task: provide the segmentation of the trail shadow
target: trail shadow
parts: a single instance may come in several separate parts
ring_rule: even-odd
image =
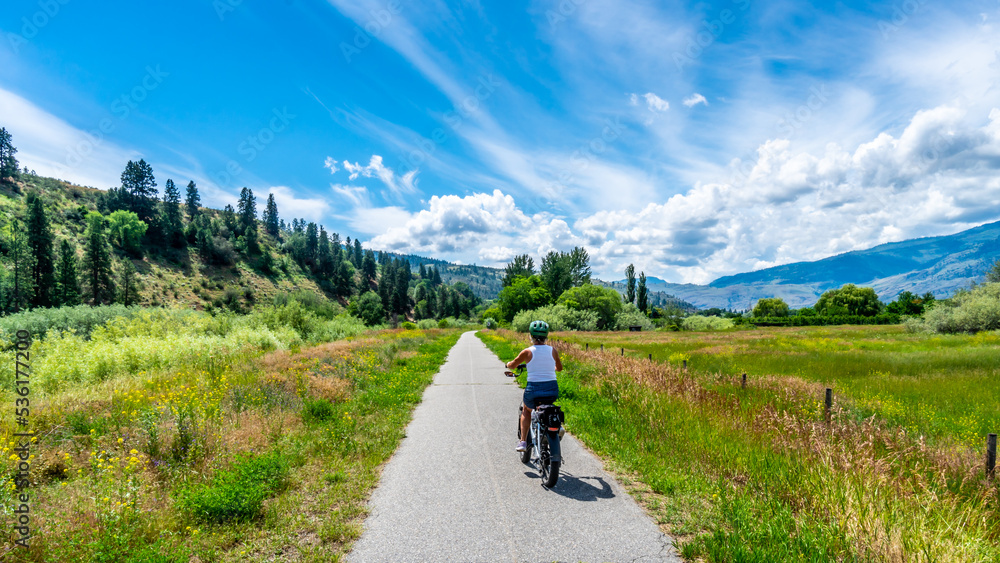
[[[567,498],[587,502],[593,502],[599,499],[610,499],[616,496],[608,483],[601,477],[595,477],[589,476],[579,477],[565,472],[561,472],[555,487],[549,490]],[[533,479],[541,479],[540,474],[534,471],[525,471],[524,475]]]
[[[568,498],[586,502],[593,502],[599,499],[608,499],[616,497],[610,485],[603,477],[589,476],[576,476],[562,472],[556,485],[551,491]]]

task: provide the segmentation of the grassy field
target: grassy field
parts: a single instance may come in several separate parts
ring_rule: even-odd
[[[958,440],[971,447],[980,447],[987,433],[1000,431],[1000,401],[992,399],[1000,396],[1000,334],[991,332],[974,335],[933,335],[907,333],[901,326],[838,326],[830,327],[775,328],[722,332],[568,333],[561,338],[568,343],[625,350],[626,354],[670,361],[676,365],[687,359],[691,371],[703,375],[737,376],[746,372],[751,382],[760,377],[787,376],[833,388],[837,398],[847,398],[861,416],[877,415],[931,441]]]
[[[709,333],[566,333],[554,335],[568,369],[559,377],[568,428],[619,472],[634,494],[679,543],[683,556],[693,561],[1000,561],[1000,499],[995,483],[986,481],[983,468],[984,432],[1000,427],[997,409],[998,338],[994,335],[940,337],[905,333],[894,327],[812,327]],[[523,335],[498,330],[480,336],[502,358],[510,358],[526,344]],[[821,402],[825,386],[836,389],[836,404],[828,424]],[[748,372],[748,389],[741,389],[739,373]]]
[[[359,535],[368,496],[378,480],[380,468],[401,440],[412,409],[460,334],[454,330],[399,330],[365,334],[307,347],[291,328],[273,330],[251,318],[236,320],[183,313],[184,330],[175,325],[174,314],[140,315],[96,331],[90,341],[67,334],[35,344],[32,349],[31,427],[40,437],[32,446],[31,539],[28,550],[13,546],[13,477],[16,465],[13,418],[4,416],[0,429],[3,458],[2,521],[8,533],[0,550],[2,561],[105,561],[124,562],[301,560],[338,561]],[[0,399],[13,408],[14,394],[4,388]]]

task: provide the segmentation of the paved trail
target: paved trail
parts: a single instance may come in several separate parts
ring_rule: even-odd
[[[415,411],[405,439],[386,468],[370,503],[372,511],[365,523],[363,535],[347,559],[352,562],[505,562],[679,562],[670,541],[612,477],[604,472],[600,462],[567,433],[562,444],[564,461],[559,481],[553,490],[542,489],[536,469],[521,463],[516,453],[516,417],[522,391],[504,374],[502,362],[470,331],[461,337]]]

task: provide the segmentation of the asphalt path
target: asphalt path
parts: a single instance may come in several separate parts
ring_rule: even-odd
[[[385,468],[382,478],[370,501],[371,512],[364,525],[363,534],[346,560],[357,563],[380,562],[640,562],[679,561],[671,542],[614,479],[604,471],[599,460],[567,433],[562,442],[563,465],[558,483],[550,490],[543,488],[536,468],[521,463],[516,451],[516,418],[522,392],[510,378],[505,377],[503,364],[471,331],[462,335],[416,409],[404,440]]]

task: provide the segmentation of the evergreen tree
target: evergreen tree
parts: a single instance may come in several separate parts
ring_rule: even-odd
[[[323,226],[320,226],[317,250],[317,259],[318,273],[324,281],[328,281],[331,277],[333,273],[333,265],[328,236]]]
[[[55,280],[54,236],[41,199],[34,193],[29,193],[26,199],[28,214],[26,227],[27,231],[27,243],[29,251],[33,257],[31,268],[31,280],[34,290],[30,302],[33,307],[49,307],[53,305],[53,293]]]
[[[237,222],[234,208],[228,203],[223,210],[222,215],[223,223],[229,231],[231,235],[235,235],[237,228]]]
[[[29,246],[27,237],[19,220],[15,218],[10,225],[10,245],[13,271],[12,285],[10,289],[10,303],[9,308],[14,312],[18,312],[28,307],[33,294],[32,275],[34,259]]]
[[[626,294],[624,297],[626,303],[633,303],[635,299],[636,284],[634,268],[634,264],[630,264],[625,268],[626,280]]]
[[[386,311],[392,311],[393,297],[395,294],[394,286],[395,280],[395,274],[394,269],[390,263],[381,267],[378,286],[378,294],[382,301],[383,307]]]
[[[77,267],[77,257],[75,249],[68,239],[62,239],[59,248],[59,260],[57,272],[57,279],[55,301],[57,306],[74,306],[80,304],[81,295]]]
[[[340,260],[335,277],[335,290],[336,294],[346,297],[351,294],[351,276],[347,260]]]
[[[408,288],[411,275],[409,263],[404,260],[400,260],[396,268],[396,275],[394,287],[395,293],[393,300],[395,306],[394,312],[401,314],[405,314],[409,308]]]
[[[435,286],[440,286],[443,282],[439,270],[439,268],[435,266],[433,269],[432,280],[432,284]]]
[[[11,134],[4,128],[0,128],[0,183],[11,183],[19,177],[18,162],[15,156],[17,149],[13,146]]]
[[[641,272],[639,278],[637,297],[637,307],[641,312],[646,313],[648,308],[648,296],[646,282],[646,277],[643,271]]]
[[[421,280],[426,280],[427,278],[427,271],[423,263],[421,263],[419,267],[419,276]]]
[[[353,251],[352,261],[356,268],[361,268],[362,263],[363,259],[363,250],[359,239],[355,238],[354,242]]]
[[[309,222],[306,228],[305,253],[305,262],[309,267],[314,267],[316,263],[318,248],[318,231],[316,223],[312,222]]]
[[[370,283],[376,278],[377,267],[373,251],[368,249],[365,253],[362,263],[361,272],[362,286],[368,288]]]
[[[277,205],[276,204],[273,192],[268,197],[263,217],[264,226],[267,233],[275,237],[278,237],[281,229],[281,225],[279,221]]]
[[[138,303],[141,298],[139,290],[138,275],[133,263],[131,259],[124,259],[120,274],[119,292],[117,301],[126,306],[130,306]]]
[[[238,204],[238,222],[237,235],[245,235],[247,231],[257,228],[256,201],[252,191],[248,187],[242,188]]]
[[[200,201],[200,195],[194,181],[190,181],[187,186],[186,195],[186,207],[189,221],[193,222],[199,214]]]
[[[87,229],[84,236],[85,244],[82,267],[87,293],[93,306],[110,303],[114,296],[114,285],[112,277],[112,266],[111,251],[105,231],[105,219],[100,213],[92,212],[87,215]]]
[[[158,192],[155,188],[156,184],[151,166],[142,159],[138,162],[129,161],[121,176],[121,192],[127,199],[127,210],[135,212],[140,220],[150,225],[154,222]]]
[[[202,224],[196,228],[196,241],[195,243],[199,253],[203,260],[208,261],[213,261],[215,254],[215,246],[213,236],[210,228],[206,225]]]
[[[161,221],[165,242],[174,246],[179,247],[184,246],[183,226],[180,207],[180,194],[178,189],[172,179],[168,179],[165,186]]]

